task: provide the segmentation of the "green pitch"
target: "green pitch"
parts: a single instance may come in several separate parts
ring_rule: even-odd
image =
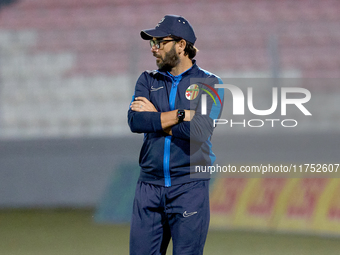
[[[2,210],[0,214],[0,255],[102,255],[106,254],[121,255],[128,254],[129,225],[100,225],[93,222],[93,210]],[[336,239],[297,235],[287,235],[271,233],[266,233],[234,231],[216,231],[210,230],[205,249],[205,255],[244,255],[248,254],[255,255],[302,255],[339,254],[340,246],[340,240]],[[168,253],[171,254],[171,246]]]

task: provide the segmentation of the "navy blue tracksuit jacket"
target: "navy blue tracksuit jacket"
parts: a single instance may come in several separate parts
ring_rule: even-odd
[[[132,101],[136,97],[145,97],[154,105],[158,112],[135,112],[130,109],[128,112],[128,123],[132,132],[140,133],[144,133],[144,142],[140,153],[139,162],[141,169],[139,180],[153,184],[167,187],[194,181],[190,177],[190,169],[193,173],[195,165],[203,166],[212,165],[215,159],[210,141],[213,131],[213,119],[218,119],[221,114],[223,100],[224,90],[220,88],[214,90],[215,84],[222,83],[221,79],[215,75],[204,70],[198,67],[193,59],[193,66],[188,70],[178,76],[174,76],[167,72],[163,72],[159,70],[142,72],[136,84],[135,91]],[[172,127],[172,137],[163,132],[160,118],[161,112],[171,111],[177,109],[196,110],[195,117],[189,122],[182,122]],[[202,94],[207,94],[206,115],[201,115],[201,98]],[[195,84],[195,91],[190,90],[189,86]],[[198,92],[198,96],[190,96],[190,93]]]

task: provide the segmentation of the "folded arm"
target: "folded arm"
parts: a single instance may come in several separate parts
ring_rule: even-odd
[[[160,114],[160,123],[163,131],[171,136],[172,134],[171,128],[175,125],[178,124],[177,110],[172,110],[174,111],[162,112]],[[157,110],[155,107],[147,98],[143,97],[136,97],[134,101],[130,104],[130,109],[135,112],[157,112]],[[190,121],[194,115],[195,112],[191,110],[185,110],[185,116],[184,121]]]

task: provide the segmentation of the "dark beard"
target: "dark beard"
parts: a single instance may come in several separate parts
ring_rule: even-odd
[[[163,71],[171,71],[173,67],[177,66],[180,61],[179,58],[178,54],[176,52],[174,45],[173,46],[170,51],[166,53],[164,59],[161,59],[161,61],[156,63],[159,69]]]

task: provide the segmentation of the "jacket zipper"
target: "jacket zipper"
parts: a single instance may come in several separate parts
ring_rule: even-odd
[[[165,181],[165,185],[166,187],[170,187],[171,186],[170,167],[170,148],[172,136],[166,136],[165,139],[164,149],[163,164],[164,177]],[[177,91],[177,86],[182,78],[183,77],[180,76],[176,77],[172,77],[172,85],[170,93],[169,99],[170,111],[175,110],[175,102]]]

